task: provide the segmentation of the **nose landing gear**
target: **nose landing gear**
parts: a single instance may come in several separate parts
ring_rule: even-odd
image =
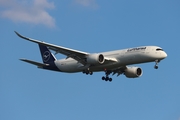
[[[157,69],[158,69],[158,62],[159,64],[160,60],[155,60],[155,64],[154,68]]]

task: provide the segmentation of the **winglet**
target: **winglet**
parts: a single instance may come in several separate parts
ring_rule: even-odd
[[[14,31],[18,36],[24,39],[29,40],[31,40],[29,38],[25,37],[18,33],[19,32]]]
[[[14,32],[21,38],[35,43],[42,44],[42,42],[34,39],[23,36],[17,32],[15,30]]]

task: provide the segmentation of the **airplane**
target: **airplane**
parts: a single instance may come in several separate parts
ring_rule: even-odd
[[[151,62],[155,62],[154,68],[158,70],[158,64],[159,62],[167,57],[167,53],[160,47],[156,46],[143,46],[124,49],[105,52],[95,53],[89,53],[64,47],[48,43],[30,38],[23,36],[17,32],[15,31],[14,31],[19,37],[24,39],[38,44],[40,50],[43,63],[38,62],[27,59],[19,59],[22,61],[35,65],[39,68],[43,69],[56,71],[60,72],[71,73],[81,72],[88,75],[92,75],[94,71],[95,72],[99,72],[101,71],[105,72],[105,76],[102,77],[102,80],[108,81],[112,81],[112,77],[109,77],[110,74],[115,75],[116,73],[118,77],[120,75],[122,74],[126,76],[128,78],[137,78],[141,76],[142,76],[143,72],[142,68],[134,66],[127,66],[130,65],[144,63]],[[57,60],[55,56],[58,53],[62,54],[66,56],[68,56],[67,57],[63,59]],[[51,51],[55,51],[55,54],[51,53]]]

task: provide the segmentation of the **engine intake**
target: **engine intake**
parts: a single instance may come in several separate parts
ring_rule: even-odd
[[[142,76],[143,72],[141,68],[137,67],[128,67],[125,71],[124,73],[126,77],[130,78],[134,78]]]
[[[87,63],[92,64],[103,64],[105,60],[103,55],[101,54],[89,54],[86,58]]]

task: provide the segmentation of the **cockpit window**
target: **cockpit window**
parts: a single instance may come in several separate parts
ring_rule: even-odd
[[[157,48],[156,51],[163,51],[163,49],[159,48]]]

